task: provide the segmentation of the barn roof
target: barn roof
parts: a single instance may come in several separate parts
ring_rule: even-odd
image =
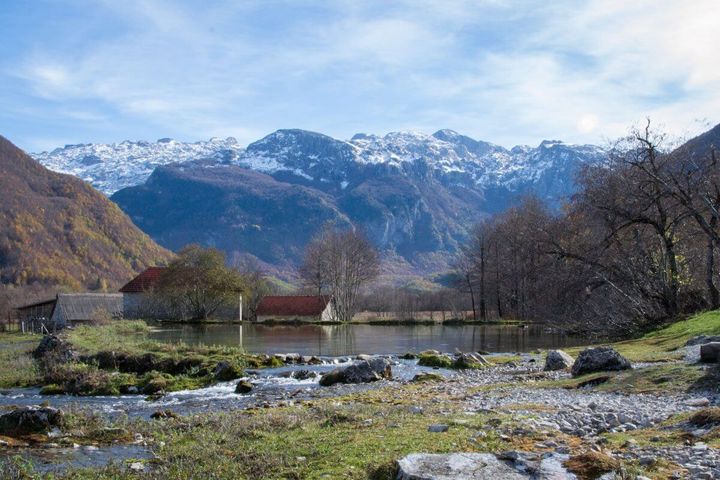
[[[118,291],[122,293],[142,293],[152,289],[157,283],[162,273],[165,271],[166,267],[149,267],[126,284]]]
[[[121,317],[123,312],[123,294],[116,294],[82,293],[78,294],[58,294],[54,314],[60,314],[67,321],[73,321],[92,320],[101,312],[106,312],[113,317]]]
[[[31,304],[27,304],[20,306],[16,307],[15,309],[20,311],[34,308],[53,304],[56,302],[56,298],[53,298],[53,299],[36,302]]]
[[[330,300],[330,296],[266,296],[261,301],[256,310],[257,315],[297,316],[313,316],[320,315],[325,309]]]

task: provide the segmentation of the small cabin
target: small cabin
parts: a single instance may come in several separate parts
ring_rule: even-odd
[[[318,296],[267,296],[262,299],[256,310],[256,322],[330,322],[335,321],[335,317],[330,296],[316,295]]]

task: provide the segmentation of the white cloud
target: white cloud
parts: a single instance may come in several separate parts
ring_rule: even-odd
[[[244,140],[280,127],[312,128],[341,138],[359,130],[378,132],[403,128],[433,129],[448,127],[504,145],[539,142],[543,138],[559,138],[580,142],[593,142],[622,134],[630,124],[650,114],[677,132],[688,128],[696,117],[711,117],[720,111],[720,68],[715,47],[720,44],[720,2],[709,0],[682,2],[667,0],[594,0],[582,3],[567,1],[543,5],[530,1],[441,1],[437,0],[359,3],[347,0],[324,4],[312,2],[227,2],[194,9],[180,2],[131,0],[127,2],[101,1],[102,6],[119,26],[71,51],[62,51],[62,41],[26,53],[15,72],[41,98],[65,105],[65,112],[82,112],[91,122],[93,102],[128,122],[142,123],[160,136],[182,134],[187,136],[234,135]]]

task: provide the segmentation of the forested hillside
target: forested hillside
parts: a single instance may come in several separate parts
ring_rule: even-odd
[[[100,289],[114,287],[123,283],[147,266],[167,261],[171,254],[140,231],[118,207],[86,183],[72,176],[52,172],[31,158],[6,139],[0,136],[0,280],[3,284],[61,286],[74,289]]]

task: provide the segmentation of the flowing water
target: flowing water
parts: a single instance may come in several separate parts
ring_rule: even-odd
[[[537,349],[559,348],[581,344],[584,340],[567,336],[540,325],[528,325],[524,326],[491,324],[485,325],[382,325],[360,324],[328,325],[265,325],[249,323],[239,324],[164,324],[157,324],[151,335],[156,340],[171,342],[182,341],[189,344],[196,344],[240,346],[250,353],[298,353],[304,355],[317,355],[336,356],[364,354],[395,354],[433,349],[445,352],[462,351],[514,352],[527,352]]]
[[[407,381],[418,373],[432,369],[417,366],[416,361],[399,359],[396,354],[433,349],[448,352],[454,351],[529,352],[538,348],[560,348],[581,343],[582,339],[571,338],[537,325],[522,327],[507,325],[295,325],[217,324],[199,325],[159,324],[154,326],[151,337],[160,341],[197,344],[242,346],[249,353],[296,353],[322,357],[323,365],[289,365],[277,368],[248,371],[248,379],[255,385],[250,395],[235,394],[236,381],[222,383],[203,389],[170,393],[159,399],[149,399],[142,395],[128,395],[108,397],[75,397],[64,395],[40,396],[38,388],[17,388],[0,391],[0,407],[10,408],[20,405],[37,405],[44,402],[61,409],[78,408],[88,409],[110,418],[121,416],[148,418],[155,411],[169,409],[181,415],[213,411],[226,411],[328,396],[347,395],[386,384],[337,385],[329,388],[319,386],[319,375],[338,366],[349,365],[353,360],[353,356],[361,353],[391,355],[393,378]],[[82,466],[101,466],[112,460],[121,462],[125,459],[152,457],[151,452],[138,445],[114,445],[92,450],[67,448],[0,450],[0,457],[18,455],[32,462],[39,471],[49,472],[62,470],[69,465]],[[300,369],[314,371],[318,376],[304,380],[288,377],[289,372]],[[448,377],[455,375],[452,371],[434,370]],[[539,356],[522,353],[526,360]]]

